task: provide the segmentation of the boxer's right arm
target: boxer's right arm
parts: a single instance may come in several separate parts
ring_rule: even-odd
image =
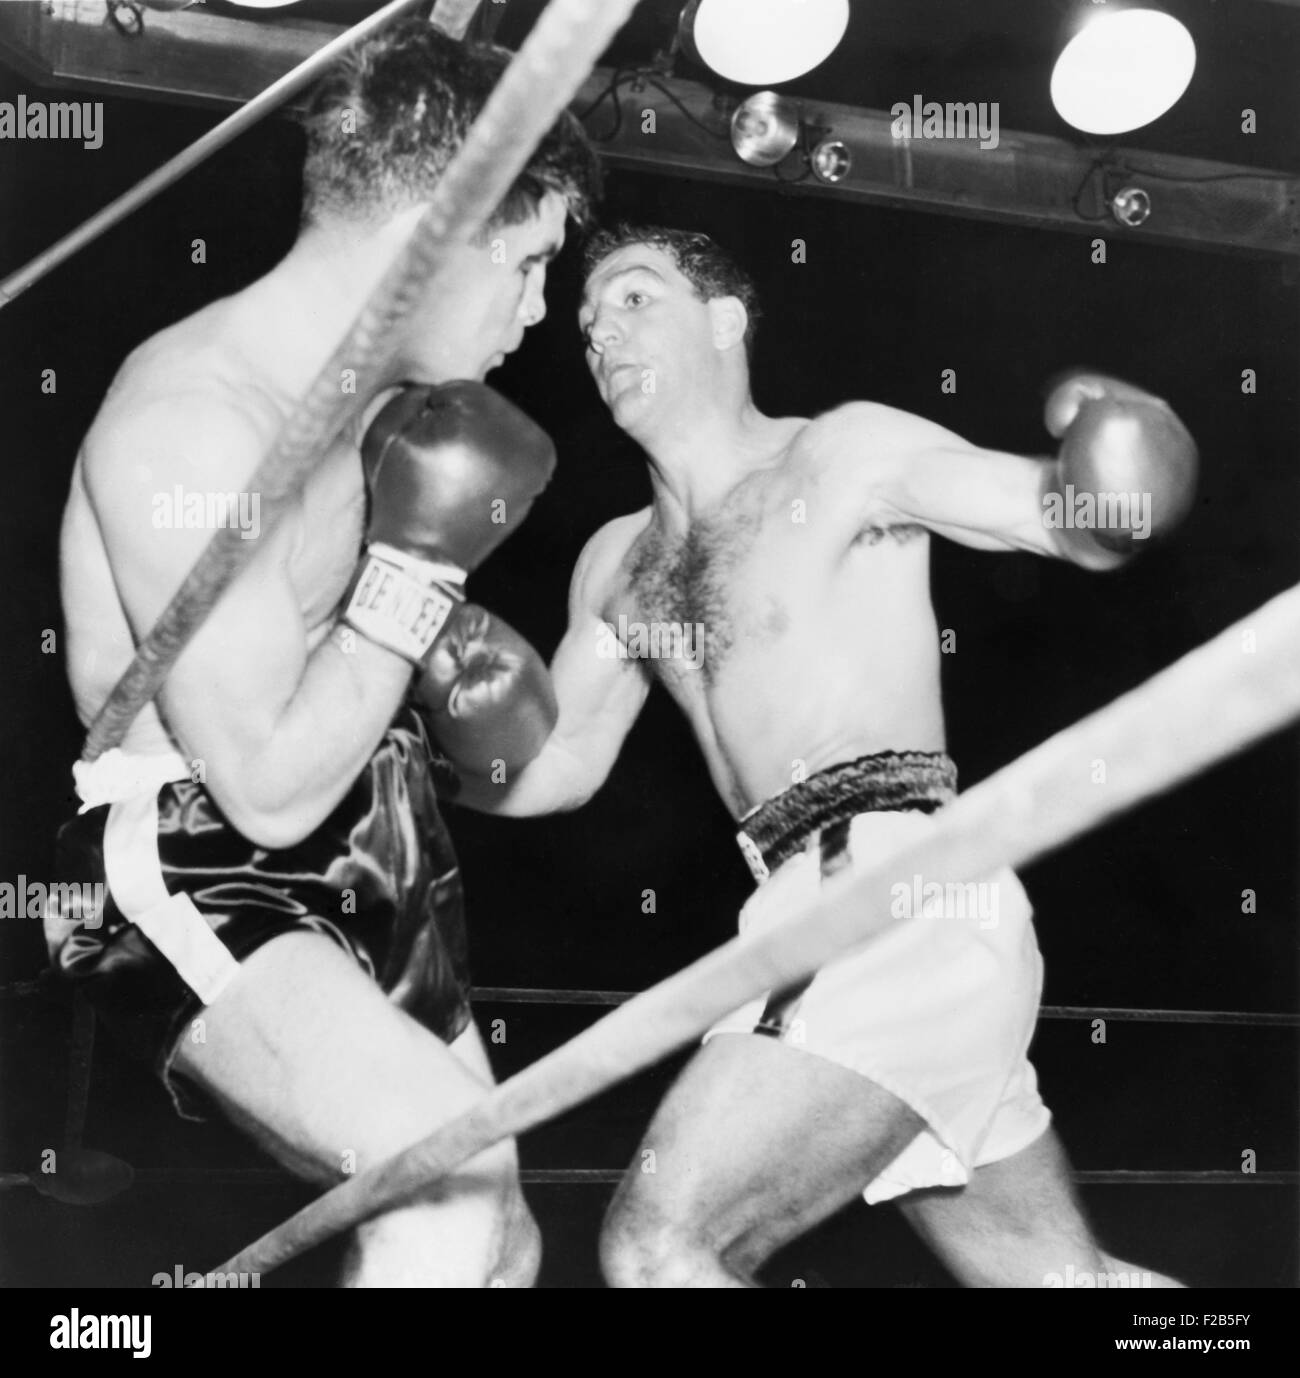
[[[177,661],[158,697],[164,717],[186,759],[201,760],[207,789],[234,826],[257,844],[273,849],[288,846],[312,832],[341,800],[378,745],[411,680],[412,666],[400,656],[355,634],[345,647],[330,637],[310,651],[299,598],[289,576],[294,522],[255,537],[261,547],[216,604]],[[266,430],[226,407],[180,407],[169,401],[139,412],[96,444],[86,479],[123,604],[137,640],[147,633],[214,532],[208,529],[154,528],[151,519],[157,494],[171,494],[177,481],[188,494],[240,491],[251,477],[267,445]],[[339,556],[349,566],[354,551]]]
[[[608,776],[649,692],[650,682],[641,661],[620,655],[621,646],[601,614],[605,592],[621,561],[627,542],[617,534],[622,523],[615,522],[599,531],[585,547],[574,571],[569,598],[569,625],[549,668],[559,711],[558,722],[538,755],[524,768],[505,780],[465,776],[455,802],[498,816],[521,817],[575,809],[590,799]]]

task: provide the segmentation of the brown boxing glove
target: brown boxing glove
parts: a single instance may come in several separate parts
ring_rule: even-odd
[[[1046,468],[1042,491],[1044,518],[1064,556],[1093,569],[1112,568],[1138,553],[1147,539],[1173,529],[1184,518],[1194,501],[1198,464],[1197,446],[1184,425],[1166,402],[1130,384],[1094,373],[1074,372],[1056,381],[1049,391],[1044,412],[1047,429],[1062,441],[1057,460]]]
[[[531,761],[540,751],[557,722],[558,708],[547,667],[535,649],[505,622],[472,603],[458,604],[425,659],[414,689],[414,701],[422,711],[432,736],[459,771],[487,777],[502,769],[507,778]]]

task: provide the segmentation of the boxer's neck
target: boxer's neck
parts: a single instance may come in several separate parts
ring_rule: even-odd
[[[788,446],[793,424],[789,418],[773,419],[761,413],[747,394],[739,405],[675,416],[641,442],[648,455],[656,513],[665,529],[685,528],[693,518],[715,511],[739,484],[757,472],[779,463]]]
[[[249,287],[244,295],[260,322],[256,348],[265,356],[268,375],[275,377],[296,372],[325,352],[325,358],[342,341],[411,233],[405,217],[372,230],[306,230],[288,253],[270,272]],[[400,366],[383,372],[368,388],[362,403],[402,380]],[[307,367],[308,376],[314,376],[315,367]]]

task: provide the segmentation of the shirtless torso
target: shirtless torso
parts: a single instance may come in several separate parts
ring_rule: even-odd
[[[1044,493],[1065,467],[979,447],[930,420],[874,403],[850,402],[811,420],[763,416],[750,395],[751,289],[706,236],[654,228],[617,230],[592,247],[579,319],[593,381],[614,422],[646,452],[653,498],[649,507],[606,523],[586,545],[570,583],[569,628],[551,666],[561,713],[548,747],[489,808],[518,815],[579,806],[605,781],[655,678],[688,717],[720,795],[737,820],[764,803],[786,853],[758,844],[746,823],[746,858],[762,881],[740,916],[740,928],[794,924],[825,876],[920,831],[946,788],[939,632],[929,590],[930,534],[980,550],[1032,552],[1106,569],[1125,558],[1093,542],[1063,542],[1044,519]],[[606,1217],[601,1248],[606,1277],[616,1286],[749,1286],[772,1253],[861,1192],[916,1146],[890,1194],[910,1193],[903,1211],[964,1282],[1037,1286],[1053,1259],[1103,1260],[1077,1207],[1025,1054],[1042,982],[1027,900],[1008,871],[1005,912],[994,937],[948,921],[899,924],[790,989],[769,993],[717,1025],[660,1107]],[[812,782],[829,767],[888,751],[933,754],[909,762],[892,803],[875,803],[870,769]],[[1113,443],[1081,442],[1080,453],[1129,454],[1133,428],[1117,403]],[[1078,400],[1124,389],[1094,378],[1048,418],[1059,435]],[[949,1183],[957,1149],[971,1167],[961,1195],[914,1190]],[[1164,430],[1163,403],[1142,399],[1143,429]],[[969,1140],[951,1138],[956,1115],[969,1120]]]
[[[203,761],[203,781],[228,820],[250,840],[274,849],[306,837],[335,807],[371,757],[408,687],[410,663],[362,637],[343,647],[329,633],[361,552],[366,494],[358,446],[367,424],[401,382],[479,378],[520,344],[526,323],[541,318],[545,265],[563,243],[564,202],[550,193],[535,216],[501,229],[513,273],[500,270],[484,245],[460,245],[394,333],[383,375],[347,398],[340,425],[278,523],[252,487],[255,472],[415,222],[419,208],[395,218],[358,247],[307,240],[267,277],[162,332],[137,349],[119,372],[78,458],[63,525],[62,581],[70,647],[69,673],[79,712],[89,722],[210,539],[220,495],[236,496],[254,551],[176,661],[155,702],[140,714],[123,745],[128,752],[151,755],[173,750]],[[191,499],[204,519],[190,526]]]
[[[422,213],[418,203],[386,220],[312,228],[267,276],[146,341],[121,368],[77,458],[62,527],[61,576],[71,685],[81,719],[90,722],[218,526],[240,526],[248,558],[186,644],[156,698],[131,724],[120,758],[109,752],[75,771],[86,809],[60,833],[67,866],[102,865],[114,904],[88,938],[46,925],[56,962],[78,980],[94,981],[96,1011],[155,1065],[181,1113],[222,1111],[295,1172],[325,1184],[335,1179],[341,1142],[362,1167],[385,1159],[480,1095],[492,1075],[468,1010],[460,891],[453,850],[437,808],[426,734],[405,705],[413,664],[383,643],[335,626],[366,538],[367,498],[360,444],[375,415],[401,385],[483,380],[542,317],[546,265],[562,245],[567,202],[554,191],[488,243],[458,244],[388,336],[384,361],[349,391],[334,436],[316,454],[301,490],[275,515],[256,490],[255,474]],[[437,1197],[386,1213],[359,1232],[346,1276],[357,1284],[481,1285],[490,1277],[526,1284],[537,1271],[536,1230],[519,1191],[513,1145],[502,1144]],[[177,1037],[199,1015],[203,1037]]]
[[[689,719],[721,796],[737,817],[803,775],[877,750],[943,750],[938,638],[929,593],[929,540],[924,529],[881,510],[874,519],[837,495],[836,471],[862,458],[844,451],[845,429],[834,414],[812,422],[784,419],[770,422],[780,447],[770,467],[757,470],[731,490],[717,512],[693,522],[684,534],[669,534],[650,508],[610,522],[596,537],[611,568],[600,602],[602,616],[613,626],[671,621],[703,627],[703,656],[698,668],[684,658],[644,661]]]
[[[61,541],[61,577],[70,652],[69,676],[79,716],[89,723],[131,661],[136,637],[148,628],[171,590],[157,587],[154,548],[164,543],[195,545],[211,537],[211,530],[169,531],[155,520],[174,520],[174,485],[204,498],[206,491],[237,492],[245,485],[260,452],[269,449],[297,401],[290,378],[278,387],[245,348],[244,303],[237,298],[217,303],[152,338],[126,361],[78,456],[64,517]],[[361,540],[365,499],[355,416],[329,447],[254,558],[253,580],[264,570],[281,571],[302,629],[300,655],[310,654],[328,632],[338,602],[352,574]],[[139,437],[140,419],[152,416],[155,425],[191,415],[217,424],[234,438],[227,463],[194,484],[183,453],[168,470],[144,463],[132,442]],[[138,715],[122,745],[129,753],[156,754],[193,745],[178,741],[155,702]]]

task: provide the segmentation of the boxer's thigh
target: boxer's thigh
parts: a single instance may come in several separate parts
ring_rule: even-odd
[[[235,1122],[287,1166],[311,1180],[332,1184],[346,1171],[362,1171],[405,1147],[480,1099],[492,1081],[478,1038],[462,1036],[455,1051],[394,1005],[334,942],[315,933],[295,932],[279,936],[246,957],[238,977],[202,1015],[205,1032],[201,1043],[181,1036],[172,1069],[193,1081]],[[492,1172],[513,1174],[513,1147],[496,1155]]]
[[[903,1215],[964,1286],[1042,1287],[1051,1273],[1063,1273],[1068,1263],[1078,1271],[1097,1272],[1103,1268],[1103,1258],[1082,1211],[1073,1186],[1068,1159],[1055,1132],[1049,1129],[1025,1148],[1005,1159],[976,1168],[964,1188],[915,1191],[897,1202]]]
[[[746,1276],[774,1251],[853,1199],[919,1132],[924,1122],[899,1099],[862,1076],[835,1063],[760,1035],[718,1034],[698,1052],[664,1100],[616,1196],[607,1226],[611,1234],[634,1240],[637,1234],[686,1237],[692,1247],[706,1248]]]

